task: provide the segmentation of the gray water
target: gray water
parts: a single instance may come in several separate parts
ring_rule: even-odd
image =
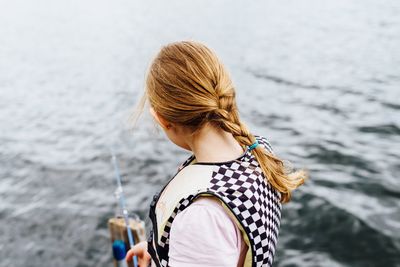
[[[308,168],[311,176],[307,184],[294,193],[293,201],[285,206],[275,266],[400,266],[400,4],[398,0],[297,0],[237,2],[229,1],[117,1],[40,0],[36,1],[1,1],[0,20],[0,266],[111,266],[111,253],[106,221],[115,211],[113,168],[110,162],[109,146],[115,146],[120,163],[128,206],[148,223],[147,214],[151,196],[175,173],[175,169],[189,154],[170,144],[145,112],[136,132],[130,132],[127,119],[143,89],[146,68],[162,44],[183,39],[192,39],[204,42],[216,51],[230,71],[236,86],[241,115],[253,132],[267,137],[278,155],[297,168]]]

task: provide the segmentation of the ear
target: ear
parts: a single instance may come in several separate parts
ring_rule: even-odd
[[[167,130],[171,128],[172,126],[173,125],[166,120],[157,112],[151,107],[150,108],[150,112],[153,117],[159,124],[163,129]]]

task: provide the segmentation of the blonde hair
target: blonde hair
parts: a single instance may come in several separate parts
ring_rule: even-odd
[[[252,144],[256,141],[254,136],[240,120],[235,98],[235,91],[234,86],[227,70],[214,52],[202,43],[187,40],[187,41],[174,42],[163,46],[153,60],[147,72],[145,84],[145,92],[139,103],[133,118],[134,122],[142,111],[147,99],[154,110],[167,121],[179,124],[187,127],[195,133],[206,124],[210,123],[232,134],[243,148]],[[289,174],[283,161],[259,145],[251,151],[258,161],[264,175],[271,185],[281,193],[281,202],[285,203],[291,200],[291,191],[303,184],[308,175],[303,169]]]

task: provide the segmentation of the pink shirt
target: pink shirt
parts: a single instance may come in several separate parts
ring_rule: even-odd
[[[241,232],[233,220],[231,219],[218,200],[212,197],[200,197],[176,216],[172,224],[170,232],[169,249],[169,265],[172,267],[197,267],[201,266],[220,267],[233,267],[242,266],[245,258],[248,247],[244,241]]]

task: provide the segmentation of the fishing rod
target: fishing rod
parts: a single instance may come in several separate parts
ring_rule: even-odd
[[[117,188],[115,192],[116,198],[118,199],[120,207],[121,208],[125,223],[128,236],[129,243],[129,247],[131,248],[135,245],[133,237],[131,228],[129,226],[129,216],[128,211],[126,207],[126,203],[125,198],[123,192],[121,178],[120,171],[118,166],[116,157],[115,153],[113,149],[110,149],[112,157],[112,162],[114,166],[115,173],[115,177],[117,182]],[[137,267],[137,256],[134,256],[133,259],[134,267]]]

